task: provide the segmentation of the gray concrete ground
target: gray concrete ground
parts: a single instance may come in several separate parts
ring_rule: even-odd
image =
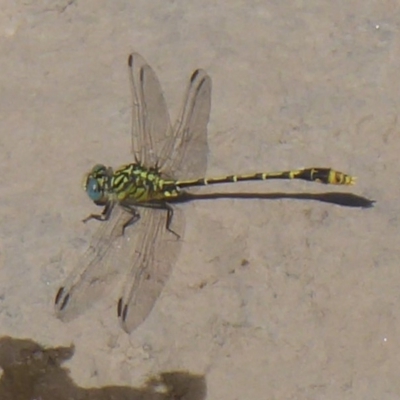
[[[65,363],[77,385],[94,388],[109,385],[139,386],[152,375],[178,370],[204,377],[208,399],[400,399],[400,294],[400,202],[400,142],[398,121],[400,68],[399,3],[395,1],[222,1],[62,1],[14,2],[2,0],[0,10],[0,169],[0,335],[30,339],[50,347],[75,345],[75,356]],[[282,199],[224,199],[180,205],[187,224],[179,256],[171,277],[149,318],[129,336],[120,329],[114,310],[120,287],[118,281],[98,304],[67,324],[55,318],[52,303],[57,288],[78,261],[97,225],[80,223],[82,218],[96,209],[81,188],[81,176],[96,162],[117,166],[130,161],[130,96],[126,59],[132,50],[142,54],[158,74],[170,109],[171,119],[175,120],[188,77],[195,68],[204,67],[213,79],[212,107],[209,128],[209,176],[312,166],[330,166],[358,177],[357,186],[340,188],[299,182],[269,182],[225,187],[220,190],[259,193],[312,193],[345,192],[376,200],[375,207],[367,209],[347,207],[318,201]]]

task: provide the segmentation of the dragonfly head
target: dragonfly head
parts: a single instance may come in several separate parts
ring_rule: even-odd
[[[100,164],[96,164],[89,173],[85,175],[83,185],[84,189],[90,198],[95,204],[100,205],[105,205],[109,201],[110,191],[109,193],[110,183],[111,179],[113,175],[113,172],[111,168]]]

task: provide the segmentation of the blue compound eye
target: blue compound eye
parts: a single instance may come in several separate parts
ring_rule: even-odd
[[[89,178],[87,181],[86,187],[86,191],[91,200],[95,202],[100,200],[103,196],[103,194],[100,186],[98,181],[94,178]]]

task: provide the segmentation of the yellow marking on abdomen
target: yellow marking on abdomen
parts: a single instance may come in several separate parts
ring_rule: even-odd
[[[245,181],[270,180],[275,179],[289,180],[296,179],[327,184],[346,185],[351,185],[355,183],[355,178],[351,176],[329,168],[304,168],[304,169],[275,172],[267,172],[251,174],[235,175],[231,175],[222,177],[206,178],[201,178],[192,180],[178,181],[175,182],[176,186],[180,188],[195,186],[202,186],[214,184],[232,183],[236,182]]]

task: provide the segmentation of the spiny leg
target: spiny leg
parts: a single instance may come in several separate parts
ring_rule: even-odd
[[[87,217],[81,221],[85,223],[92,219],[98,220],[101,221],[107,221],[110,217],[114,205],[112,202],[108,202],[105,206],[101,214],[91,214]]]
[[[140,218],[140,214],[136,209],[135,207],[131,206],[125,206],[127,205],[123,206],[124,210],[125,210],[132,215],[129,219],[129,220],[124,223],[122,227],[122,235],[126,234],[125,233],[125,230],[127,227],[132,225],[136,223]]]
[[[167,203],[163,203],[167,212],[166,229],[170,232],[175,235],[177,239],[180,239],[180,235],[177,233],[172,229],[169,227],[171,226],[174,213],[173,207],[169,204]]]
[[[156,209],[163,210],[167,211],[167,216],[165,228],[174,235],[178,239],[180,239],[180,235],[174,231],[171,227],[172,222],[174,213],[173,207],[168,203],[163,201],[162,201],[157,202],[141,203],[141,206]]]
[[[174,213],[173,207],[169,204],[165,202],[153,202],[149,203],[141,203],[140,206],[150,208],[167,211],[167,216],[165,228],[174,235],[178,239],[180,239],[180,235],[174,231],[171,227],[172,222]],[[132,216],[123,226],[123,233],[128,226],[132,225],[137,222],[140,218],[140,214],[135,207],[128,205],[123,205],[123,208],[128,212],[132,214]]]

